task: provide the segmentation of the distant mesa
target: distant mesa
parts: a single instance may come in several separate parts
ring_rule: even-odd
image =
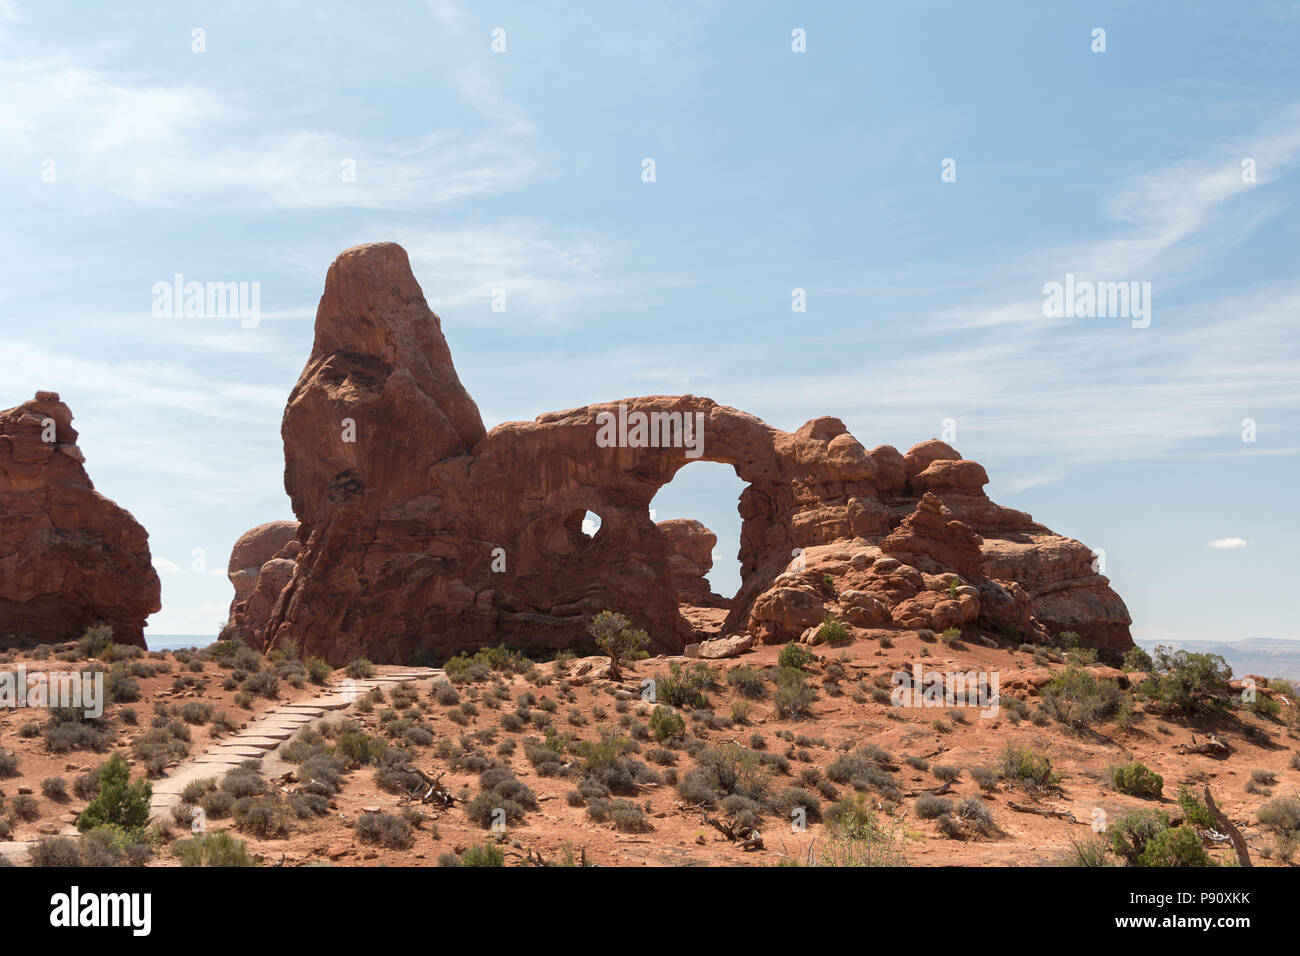
[[[125,510],[96,491],[84,467],[70,410],[55,392],[39,391],[33,399],[0,413],[0,647],[62,642],[80,637],[87,627],[105,623],[112,625],[116,642],[144,646],[143,630],[147,617],[161,608],[159,579],[152,565],[146,530]]]
[[[338,665],[363,654],[378,663],[403,662],[501,643],[535,652],[593,649],[586,625],[603,608],[619,610],[649,632],[653,652],[679,653],[697,637],[679,606],[719,601],[726,612],[723,633],[748,633],[767,643],[806,638],[829,614],[862,628],[974,627],[1028,639],[1069,629],[1111,658],[1132,645],[1126,605],[1093,566],[1091,549],[987,498],[985,469],[941,441],[922,442],[904,454],[885,444],[868,451],[836,417],[816,418],[790,434],[743,412],[694,395],[642,397],[554,412],[487,430],[457,374],[437,315],[430,311],[401,246],[383,242],[348,249],[330,266],[317,314],[313,347],[284,413],[285,485],[298,521],[264,525],[241,538],[231,559],[231,579],[238,588],[232,621],[242,638],[262,648],[290,645]],[[730,464],[748,486],[739,498],[741,589],[730,602],[710,593],[706,579],[716,538],[698,522],[653,522],[649,506],[657,491],[693,459]],[[695,447],[622,439],[625,422],[702,423]],[[600,532],[592,538],[581,531],[588,510],[602,516]]]

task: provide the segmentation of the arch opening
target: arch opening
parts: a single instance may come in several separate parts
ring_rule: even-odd
[[[668,483],[659,488],[650,504],[650,518],[669,539],[672,550],[671,563],[681,612],[701,637],[717,636],[741,586],[740,549],[742,520],[739,510],[739,500],[747,485],[730,465],[707,461],[696,461],[683,466]]]

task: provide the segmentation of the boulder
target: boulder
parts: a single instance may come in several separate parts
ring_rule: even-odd
[[[915,487],[915,478],[923,472],[935,461],[946,460],[960,460],[960,454],[947,443],[934,439],[915,444],[902,458],[902,467],[905,478]]]
[[[740,634],[704,641],[699,644],[695,656],[704,659],[722,659],[737,656],[751,649],[755,643],[755,638],[748,634]]]

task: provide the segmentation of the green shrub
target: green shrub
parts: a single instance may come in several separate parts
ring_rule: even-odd
[[[129,767],[120,754],[114,753],[100,769],[99,782],[99,794],[79,816],[76,822],[77,829],[84,832],[105,825],[115,825],[127,830],[141,829],[148,820],[152,785],[143,778],[131,784]]]
[[[1070,664],[1044,687],[1041,697],[1041,709],[1049,716],[1075,730],[1086,730],[1101,722],[1114,717],[1119,713],[1124,694],[1113,681],[1097,680],[1090,672],[1075,664]]]
[[[234,768],[221,780],[220,789],[236,799],[261,795],[266,789],[266,782],[259,770],[252,766],[245,764]]]
[[[1161,833],[1169,829],[1170,817],[1168,813],[1155,809],[1143,809],[1125,815],[1107,828],[1107,835],[1110,839],[1112,851],[1129,865],[1137,865],[1149,843]]]
[[[100,718],[87,718],[82,709],[74,707],[49,707],[48,712],[49,717],[43,728],[46,747],[52,753],[59,754],[83,750],[101,752],[108,749],[116,739],[116,733]]]
[[[898,828],[885,826],[873,811],[859,805],[850,810],[828,816],[828,830],[823,839],[817,863],[822,866],[843,867],[889,867],[901,865],[905,862],[898,847],[899,841]]]
[[[1181,786],[1177,796],[1177,801],[1182,811],[1187,824],[1204,828],[1213,828],[1218,826],[1217,822],[1204,803],[1186,786]]]
[[[778,666],[783,669],[789,668],[799,670],[803,670],[815,659],[813,653],[797,642],[792,641],[783,646],[778,656]]]
[[[73,784],[73,792],[80,800],[91,801],[99,794],[99,780],[101,767],[78,775]]]
[[[1127,795],[1152,799],[1159,799],[1163,792],[1163,777],[1151,770],[1141,763],[1137,761],[1113,768],[1111,775],[1112,783],[1116,790]]]
[[[1290,860],[1300,842],[1300,796],[1293,795],[1275,799],[1261,807],[1255,812],[1260,825],[1273,833],[1277,842],[1277,853],[1284,859]]]
[[[102,624],[87,628],[77,643],[77,650],[79,655],[84,658],[90,658],[98,656],[113,644],[113,629],[111,625]]]
[[[1150,654],[1140,647],[1134,646],[1125,652],[1122,659],[1122,668],[1126,671],[1136,671],[1151,673],[1154,667]]]
[[[235,801],[233,813],[238,828],[262,839],[286,837],[290,831],[290,812],[278,793],[254,798],[244,798]]]
[[[81,866],[83,862],[78,841],[72,837],[51,836],[41,838],[28,851],[28,861],[32,867],[59,867],[68,868]]]
[[[280,678],[271,670],[262,670],[246,678],[241,685],[241,691],[246,694],[274,699],[278,696]]]
[[[62,777],[51,777],[42,780],[41,785],[42,794],[49,799],[59,801],[67,799],[67,783]]]
[[[1214,865],[1195,830],[1187,826],[1180,826],[1162,830],[1147,842],[1138,859],[1137,865],[1143,867],[1205,867]]]
[[[1154,705],[1178,712],[1188,717],[1208,707],[1224,707],[1232,694],[1229,682],[1233,673],[1221,656],[1207,653],[1197,653],[1160,646],[1156,648],[1151,676],[1139,685],[1139,694]]]
[[[460,703],[460,695],[453,684],[446,680],[440,680],[434,682],[431,688],[431,694],[440,705],[447,706],[453,706]]]
[[[820,626],[817,633],[818,641],[833,647],[845,646],[852,641],[851,633],[848,627],[831,615],[827,615]]]
[[[489,828],[503,816],[506,823],[514,823],[522,819],[526,812],[537,808],[536,796],[531,789],[517,779],[509,767],[500,765],[489,767],[481,772],[479,778],[480,793],[464,806],[466,817],[479,826]]]
[[[924,819],[934,819],[952,810],[952,802],[932,794],[921,794],[915,801],[914,808],[918,816]]]
[[[501,847],[494,843],[486,843],[470,847],[459,857],[452,853],[444,854],[439,857],[439,866],[488,867],[505,867],[505,855]]]
[[[649,724],[651,735],[658,742],[674,739],[684,739],[686,731],[684,719],[677,713],[661,706],[656,706],[650,715]]]
[[[769,774],[763,767],[757,754],[735,744],[728,743],[702,748],[696,755],[696,766],[686,773],[678,784],[678,794],[688,803],[712,806],[735,793],[759,803],[765,799],[769,788]]]
[[[180,706],[179,715],[182,720],[191,725],[203,725],[212,720],[214,707],[210,703],[201,701],[190,701]]]
[[[708,707],[707,692],[717,687],[717,672],[710,666],[701,662],[685,667],[676,662],[671,662],[667,675],[661,676],[655,680],[655,699],[673,707],[683,709],[703,709]]]
[[[28,822],[37,819],[39,815],[39,805],[33,796],[25,794],[20,794],[12,798],[10,805],[10,814],[13,819]]]
[[[990,809],[979,797],[971,796],[965,798],[960,801],[955,812],[957,817],[968,826],[982,835],[990,835],[996,832],[997,828]]]
[[[256,867],[256,862],[249,854],[244,841],[238,839],[226,830],[217,830],[179,841],[172,845],[171,851],[186,867]]]
[[[402,817],[386,813],[372,813],[363,813],[354,826],[359,839],[368,843],[375,843],[391,849],[405,849],[413,846],[414,840],[409,823]]]
[[[358,658],[351,661],[345,666],[344,671],[347,677],[356,680],[367,679],[375,675],[376,671],[374,664],[365,658]]]
[[[610,801],[607,809],[608,817],[614,825],[615,829],[621,832],[650,832],[653,828],[648,817],[641,807],[629,800],[623,799],[615,799]]]
[[[1071,839],[1072,849],[1068,865],[1076,867],[1112,867],[1116,865],[1114,858],[1110,854],[1110,844],[1104,836],[1095,836],[1087,840],[1077,842]]]
[[[809,715],[811,711],[811,706],[816,697],[816,691],[807,681],[804,672],[796,668],[784,666],[778,669],[776,681],[777,688],[774,697],[774,702],[778,716],[785,718],[797,718]]]
[[[327,661],[318,656],[310,656],[303,663],[309,679],[314,683],[323,685],[332,674],[334,670]]]
[[[139,701],[141,694],[138,682],[131,673],[128,664],[124,661],[118,661],[110,667],[105,677],[105,695],[108,701],[114,703],[121,703]]]
[[[740,696],[753,700],[762,699],[766,694],[766,683],[761,672],[747,665],[743,665],[730,670],[727,674],[727,682]]]
[[[1060,776],[1053,772],[1051,760],[1048,756],[1037,752],[1028,747],[1008,743],[1002,755],[1002,778],[1033,787],[1040,787],[1053,785],[1058,782]]]

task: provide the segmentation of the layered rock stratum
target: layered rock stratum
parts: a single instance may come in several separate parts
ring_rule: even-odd
[[[88,626],[111,624],[116,642],[144,646],[143,630],[148,616],[160,609],[160,581],[151,562],[147,533],[127,511],[96,491],[86,471],[70,410],[57,393],[41,391],[33,399],[0,413],[0,647],[62,642],[80,637]]]
[[[653,651],[678,652],[695,636],[678,606],[699,597],[699,535],[656,526],[648,510],[655,493],[695,459],[730,464],[747,486],[739,501],[741,583],[722,630],[771,642],[798,639],[831,616],[860,628],[978,627],[1025,639],[1070,629],[1111,656],[1131,645],[1128,612],[1085,546],[987,498],[985,469],[941,441],[926,441],[903,453],[886,444],[867,450],[836,417],[815,418],[790,434],[736,409],[693,395],[640,397],[543,414],[531,422],[507,422],[487,431],[455,368],[437,315],[430,309],[399,245],[382,243],[349,248],[330,266],[317,315],[313,348],[282,419],[286,486],[299,523],[297,560],[259,572],[251,593],[278,591],[264,624],[248,618],[240,633],[264,648],[284,643],[339,664],[361,654],[384,664],[502,644],[537,652],[593,648],[586,626],[601,609],[617,609],[649,632]],[[603,519],[593,538],[581,531],[587,510]]]

